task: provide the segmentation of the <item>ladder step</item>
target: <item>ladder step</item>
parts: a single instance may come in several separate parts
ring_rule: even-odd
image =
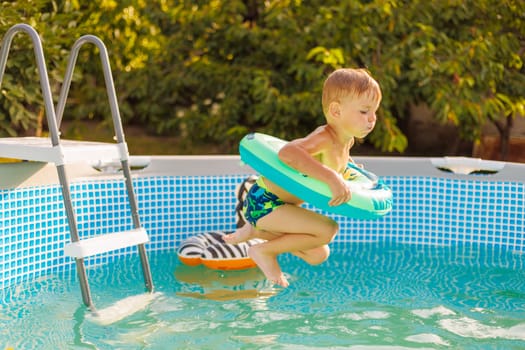
[[[94,237],[67,244],[64,249],[65,255],[76,258],[83,258],[136,245],[147,243],[149,240],[146,230],[143,228],[138,228],[127,231],[101,235]]]
[[[0,148],[2,157],[10,158],[54,163],[58,165],[77,163],[87,161],[93,161],[117,159],[120,160],[123,154],[129,154],[126,143],[110,143],[86,141],[81,141],[61,139],[59,146],[52,146],[50,137],[7,137],[5,138],[0,138]]]

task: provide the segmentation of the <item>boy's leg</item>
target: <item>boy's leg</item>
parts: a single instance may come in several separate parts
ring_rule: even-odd
[[[256,230],[251,224],[247,223],[245,225],[240,228],[239,228],[234,232],[230,234],[227,234],[223,236],[223,240],[227,243],[232,244],[238,244],[249,240],[255,238],[257,238],[256,234]]]
[[[286,233],[278,233],[258,230],[249,224],[247,222],[243,227],[239,228],[234,232],[223,236],[224,242],[231,244],[237,244],[256,238],[267,240],[272,240],[277,238]],[[328,245],[324,245],[309,250],[290,252],[294,255],[298,256],[306,262],[312,265],[316,265],[325,261],[328,257],[330,253]]]
[[[314,262],[319,263],[325,260],[328,255],[329,251],[324,248],[333,238],[338,230],[338,225],[331,219],[322,215],[298,206],[286,204],[277,208],[269,214],[260,219],[257,223],[258,229],[268,232],[276,232],[283,233],[275,238],[254,246],[250,247],[249,254],[261,269],[267,278],[284,287],[288,284],[277,262],[277,255],[287,252],[293,253],[309,262]]]
[[[229,234],[224,235],[223,239],[226,243],[233,244],[238,244],[247,241],[251,239],[257,238],[265,240],[271,240],[276,238],[282,235],[284,233],[265,231],[267,230],[260,230],[254,227],[251,224],[247,223],[245,225],[233,232]]]
[[[268,235],[277,236],[267,242],[277,254],[289,252],[305,251],[323,246],[331,242],[338,230],[338,225],[335,221],[328,217],[301,207],[294,205],[286,204],[277,208],[267,215],[258,220],[256,229],[262,232],[257,236]]]
[[[237,244],[256,238],[271,240],[276,238],[282,235],[282,233],[279,234],[266,231],[259,231],[249,224],[246,225],[238,229],[233,233],[222,236],[225,242],[231,244]],[[308,250],[292,252],[290,253],[302,259],[306,262],[312,265],[318,265],[325,261],[329,257],[330,251],[328,245],[325,245]]]
[[[307,250],[301,251],[292,252],[290,253],[300,258],[306,262],[311,265],[317,265],[322,263],[327,260],[330,254],[330,249],[328,245],[323,245],[323,246]]]

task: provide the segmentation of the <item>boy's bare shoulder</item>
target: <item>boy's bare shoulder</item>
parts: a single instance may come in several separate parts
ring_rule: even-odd
[[[318,127],[304,138],[316,138],[320,140],[331,140],[333,137],[332,133],[327,125],[323,125]]]
[[[322,152],[327,149],[330,148],[333,143],[333,136],[331,132],[324,126],[320,126],[313,131],[309,134],[302,138],[297,139],[293,140],[289,143],[291,147],[296,146],[303,148],[312,154],[316,154]]]

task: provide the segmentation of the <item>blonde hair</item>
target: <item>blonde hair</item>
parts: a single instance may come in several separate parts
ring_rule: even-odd
[[[351,95],[358,97],[367,94],[376,102],[380,101],[382,97],[381,89],[377,81],[373,78],[367,70],[361,69],[341,68],[343,69],[337,69],[328,76],[324,83],[322,97],[322,102],[323,112],[327,114],[329,105],[333,102],[338,102],[344,97]]]

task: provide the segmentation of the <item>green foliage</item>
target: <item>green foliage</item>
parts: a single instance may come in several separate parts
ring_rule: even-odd
[[[38,83],[33,83],[34,81],[38,82],[37,73],[33,52],[28,50],[23,49],[30,42],[29,38],[26,36],[20,40],[16,37],[11,46],[11,57],[16,55],[16,59],[9,59],[7,63],[7,67],[0,90],[1,95],[0,104],[0,136],[15,136],[19,132],[27,129],[36,122],[36,113],[38,110],[38,102],[42,99],[40,93],[40,87]],[[23,21],[30,21],[45,8],[44,2],[35,2],[34,6],[23,12],[23,5],[16,2],[2,3],[2,16],[0,16],[0,32],[5,33],[10,26],[8,19],[15,17],[19,18]]]
[[[481,126],[487,121],[498,122],[508,117],[515,117],[523,111],[524,104],[523,91],[525,72],[523,65],[523,52],[525,48],[525,28],[524,19],[525,3],[516,1],[461,1],[425,3],[421,2],[406,2],[411,6],[406,13],[416,16],[411,20],[414,24],[409,32],[404,31],[403,38],[396,50],[410,50],[407,56],[410,70],[407,76],[411,85],[419,88],[421,99],[429,104],[439,120],[452,122],[458,126],[462,136],[468,139],[476,139],[480,136]]]
[[[517,0],[466,0],[436,1],[414,0],[309,1],[205,0],[151,1],[141,0],[81,2],[77,0],[49,1],[2,2],[0,34],[19,21],[34,25],[42,36],[54,95],[57,96],[70,48],[79,36],[90,33],[99,36],[108,47],[122,115],[126,123],[140,125],[152,133],[182,138],[187,146],[204,142],[218,144],[224,152],[236,153],[238,140],[246,133],[255,130],[289,138],[303,135],[324,122],[320,101],[322,83],[329,72],[343,66],[366,67],[381,84],[384,97],[378,114],[380,122],[368,140],[380,150],[403,152],[408,141],[398,125],[407,115],[410,106],[423,103],[429,105],[439,121],[455,123],[465,139],[479,138],[482,125],[490,120],[504,129],[506,118],[514,118],[525,113],[523,53],[525,49],[525,3]],[[14,135],[37,127],[37,114],[42,108],[34,61],[27,40],[16,37],[2,86],[0,104],[0,133]],[[110,119],[98,53],[92,47],[81,50],[64,119]]]

